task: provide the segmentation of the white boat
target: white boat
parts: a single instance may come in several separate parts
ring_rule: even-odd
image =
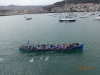
[[[54,13],[53,16],[53,17],[57,17],[58,13]]]
[[[100,20],[100,16],[96,17],[95,16],[94,20]]]
[[[89,16],[87,15],[84,15],[80,16],[80,18],[87,18]]]
[[[59,17],[59,21],[62,22],[66,22],[64,21],[71,22],[75,22],[76,20],[70,17],[66,17],[66,10],[67,0],[66,0],[65,7],[65,16],[63,18]],[[61,15],[60,14],[60,16],[61,16]]]
[[[90,15],[88,13],[84,13],[79,17],[82,18],[86,18]]]
[[[28,14],[28,17],[25,17],[27,21],[28,20],[32,20],[32,16],[31,18]]]
[[[76,20],[72,18],[63,18],[58,20],[61,22],[75,22]]]
[[[71,11],[68,15],[68,16],[77,17],[77,14],[76,14],[72,12]]]
[[[51,14],[50,12],[49,16],[53,16],[52,12]]]

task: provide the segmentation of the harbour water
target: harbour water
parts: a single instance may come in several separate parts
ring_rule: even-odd
[[[51,16],[48,15],[50,14],[33,14],[31,15],[32,19],[27,21],[24,17],[28,15],[22,15],[8,16],[0,17],[0,75],[99,75],[100,73],[100,49],[100,25],[100,21],[96,21],[92,19],[96,16],[90,16],[87,18],[80,18],[78,17],[82,14],[81,13],[77,13],[78,16],[73,18],[77,19],[76,20],[76,22],[59,22],[59,16],[55,17]],[[30,44],[46,44],[50,43],[54,44],[61,43],[71,43],[78,42],[85,43],[83,51],[76,51],[56,52],[55,51],[49,52],[20,52],[19,50],[19,46],[23,44],[26,44],[27,41],[30,41]]]

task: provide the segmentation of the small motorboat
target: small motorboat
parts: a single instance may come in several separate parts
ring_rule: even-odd
[[[99,16],[94,18],[94,20],[100,20],[100,14]]]
[[[89,16],[87,15],[84,15],[80,16],[80,18],[87,18]]]
[[[81,43],[74,43],[70,44],[58,44],[54,45],[50,44],[46,45],[45,44],[41,45],[31,45],[29,46],[23,45],[22,44],[19,48],[20,51],[29,51],[27,50],[36,51],[60,51],[73,50],[83,50],[83,45],[85,44]]]
[[[58,20],[61,22],[75,22],[76,20],[72,18],[63,18]]]
[[[70,12],[68,15],[68,16],[77,17],[77,14]]]
[[[89,13],[85,13],[81,14],[80,18],[88,18],[89,17]]]
[[[29,17],[31,18],[26,18],[26,20],[31,20],[33,18]]]

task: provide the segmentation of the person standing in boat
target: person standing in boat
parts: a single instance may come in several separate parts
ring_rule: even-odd
[[[29,49],[29,40],[26,44]]]

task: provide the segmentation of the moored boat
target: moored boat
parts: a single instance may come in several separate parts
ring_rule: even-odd
[[[77,20],[70,18],[66,18],[62,19],[59,19],[60,22],[75,22]]]
[[[21,45],[19,48],[20,51],[29,51],[27,50],[36,51],[60,51],[73,50],[83,50],[83,45],[85,44],[81,43],[74,43],[70,44],[59,44],[61,45],[58,44],[54,45],[50,44],[46,45],[45,44],[41,45],[32,45],[28,46],[24,45]]]
[[[87,15],[84,15],[80,16],[80,18],[87,18],[89,16]]]
[[[95,16],[94,20],[100,20],[100,16],[96,17]]]
[[[85,13],[81,14],[80,18],[88,18],[89,17],[89,13]]]
[[[26,20],[31,20],[33,18],[29,17],[31,18],[26,18]]]
[[[70,16],[73,16],[71,14],[67,16],[66,15],[66,9],[67,5],[66,7],[67,3],[67,0],[66,0],[65,7],[65,15],[62,19],[61,17],[61,13],[59,19],[60,22],[76,22],[76,19],[74,19]]]
[[[72,12],[71,11],[68,15],[68,16],[77,17],[77,14],[76,14]]]

